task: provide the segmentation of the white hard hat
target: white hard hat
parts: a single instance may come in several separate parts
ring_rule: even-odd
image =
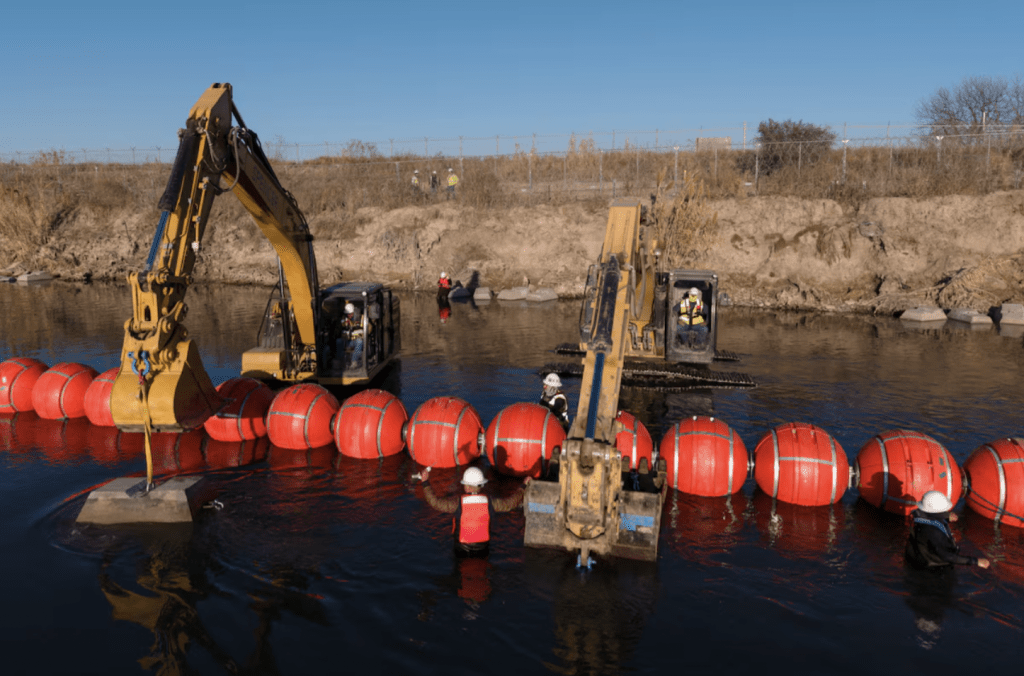
[[[443,271],[440,274],[440,276],[443,280],[443,278],[447,278],[447,273]]]
[[[689,291],[689,295],[694,296],[698,296],[700,295],[700,291],[697,287],[692,287]]]
[[[937,490],[933,490],[925,493],[918,505],[919,509],[924,512],[934,514],[952,511],[953,505],[949,498],[943,493]]]
[[[355,308],[353,304],[351,303],[346,303],[345,307],[345,311],[347,314],[351,314],[355,312]]]
[[[559,377],[556,373],[551,373],[546,376],[543,382],[544,385],[552,387],[559,388],[563,385]]]
[[[452,172],[453,171],[452,168],[448,168],[448,172]]]
[[[435,170],[431,172],[434,174],[436,174],[436,170]]]
[[[465,485],[479,487],[487,483],[487,481],[484,477],[483,473],[479,468],[473,467],[469,467],[465,472],[461,483]]]
[[[414,174],[418,174],[419,173],[418,170],[414,170]]]

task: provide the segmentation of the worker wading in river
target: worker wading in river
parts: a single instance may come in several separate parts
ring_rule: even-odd
[[[437,287],[437,302],[446,301],[451,290],[452,285],[451,281],[446,272],[442,271],[439,278]]]
[[[463,475],[462,483],[464,491],[463,495],[438,498],[428,483],[430,468],[426,467],[421,474],[424,485],[424,496],[430,506],[439,511],[454,514],[453,521],[454,546],[457,556],[485,556],[489,550],[491,517],[496,512],[508,512],[522,504],[524,489],[520,488],[512,495],[505,498],[490,498],[482,493],[483,486],[487,483],[482,471],[475,467],[468,468]],[[531,479],[527,476],[524,480],[524,487]]]
[[[569,420],[567,399],[561,389],[562,383],[558,375],[554,373],[549,373],[543,381],[543,388],[539,403],[549,409],[557,418],[564,429],[568,431],[570,423]]]
[[[931,569],[950,568],[955,564],[967,565],[988,568],[990,564],[988,559],[961,555],[957,544],[948,525],[957,520],[957,515],[951,512],[953,505],[947,496],[939,491],[927,491],[912,514],[913,519],[911,532],[907,542],[905,551],[907,560],[913,567],[921,569]]]

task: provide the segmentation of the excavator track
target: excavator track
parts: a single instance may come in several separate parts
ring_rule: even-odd
[[[622,373],[622,382],[623,386],[673,390],[720,388],[756,388],[757,382],[748,374],[727,372],[717,372],[683,365],[655,363],[633,360],[626,360]],[[556,373],[569,376],[582,376],[584,368],[582,363],[574,362],[547,363],[538,374]]]
[[[586,352],[581,350],[578,343],[562,343],[555,347],[553,351],[558,354],[569,356],[583,356]],[[737,353],[724,350],[715,350],[715,361],[730,362],[737,362],[742,359]]]

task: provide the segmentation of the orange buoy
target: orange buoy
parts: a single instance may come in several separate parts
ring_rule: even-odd
[[[120,368],[116,367],[107,370],[96,377],[90,384],[84,395],[84,408],[86,416],[93,425],[104,427],[115,427],[110,405],[110,396]]]
[[[0,414],[33,411],[32,392],[36,383],[41,375],[47,370],[46,364],[36,359],[23,357],[15,357],[0,363]]]
[[[969,508],[981,515],[1000,523],[1024,529],[1024,440],[1017,438],[1005,438],[983,445],[974,451],[964,465],[964,471],[969,477],[970,490],[966,501]]]
[[[637,469],[640,458],[646,458],[651,467],[653,452],[653,441],[647,428],[633,415],[624,411],[619,411],[615,419],[625,428],[616,435],[616,446],[622,457],[630,459],[630,468]]]
[[[694,416],[676,423],[663,438],[659,447],[659,457],[665,460],[669,485],[682,492],[707,497],[721,497],[739,493],[749,472],[749,454],[741,438],[723,421],[708,416]]]
[[[55,365],[40,375],[32,391],[33,407],[40,417],[53,420],[85,417],[85,393],[98,374],[96,370],[83,364],[63,362]]]
[[[464,465],[481,455],[483,428],[479,416],[470,404],[456,397],[441,396],[427,400],[416,409],[406,426],[406,440],[410,454],[417,463],[424,466],[448,468]]]
[[[225,442],[235,442],[259,438],[267,435],[266,415],[275,397],[274,392],[265,384],[255,379],[243,377],[234,377],[217,386],[216,391],[229,402],[217,414],[204,421],[204,428],[212,439]]]
[[[891,430],[875,436],[862,447],[855,461],[857,484],[861,497],[870,504],[896,514],[908,514],[917,508],[918,501],[930,490],[940,490],[956,505],[962,493],[962,476],[956,461],[940,443],[926,434],[904,430]]]
[[[493,467],[500,473],[521,477],[530,476],[536,478],[541,475],[542,464],[550,459],[555,451],[564,441],[566,434],[558,419],[547,407],[534,403],[515,403],[503,409],[491,422],[486,431],[486,453]]]
[[[336,398],[322,386],[308,383],[290,386],[278,393],[273,400],[267,414],[267,433],[272,444],[285,449],[298,450],[322,447],[332,443],[331,420],[340,407]]]
[[[334,441],[342,456],[365,459],[376,459],[400,453],[404,447],[403,428],[408,419],[407,411],[399,399],[390,393],[379,389],[368,389],[357,393],[345,400],[334,419]]]
[[[843,448],[824,430],[807,423],[785,423],[774,428],[763,436],[754,449],[755,466],[754,475],[759,488],[773,498],[796,505],[817,506],[833,504],[841,499],[850,482],[849,465]]]

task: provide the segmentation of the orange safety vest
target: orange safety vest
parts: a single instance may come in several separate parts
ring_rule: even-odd
[[[450,278],[439,278],[438,283],[438,287],[447,289],[451,287],[451,282]]]
[[[480,494],[465,494],[461,496],[459,509],[453,521],[453,529],[456,535],[458,543],[466,545],[489,543],[490,504],[487,496]]]
[[[680,305],[680,313],[678,321],[679,325],[698,325],[704,323],[704,319],[702,315],[703,308],[703,304],[701,300],[697,300],[693,307],[692,322],[690,318],[690,312],[691,302],[688,296]]]

